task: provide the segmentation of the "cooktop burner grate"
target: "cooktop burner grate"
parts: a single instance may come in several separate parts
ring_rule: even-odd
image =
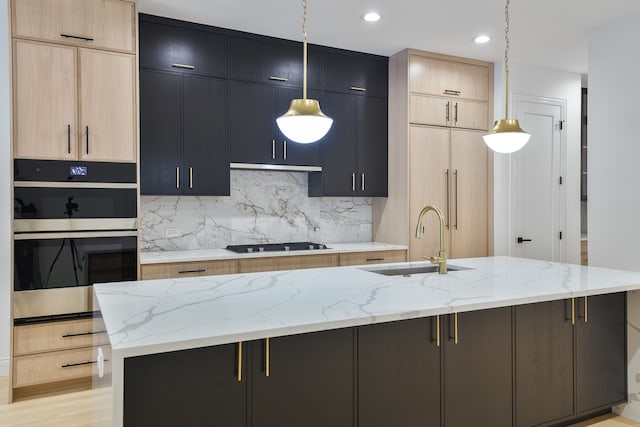
[[[303,250],[316,250],[327,249],[326,245],[312,242],[290,242],[288,243],[257,244],[243,245],[228,245],[225,249],[238,253],[268,252],[279,252]]]

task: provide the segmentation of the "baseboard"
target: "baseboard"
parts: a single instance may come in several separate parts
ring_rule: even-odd
[[[8,376],[10,371],[10,367],[9,358],[1,358],[0,361],[0,376]]]

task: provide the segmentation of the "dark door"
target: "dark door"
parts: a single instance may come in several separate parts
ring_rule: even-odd
[[[227,82],[224,80],[184,75],[184,155],[182,179],[184,186],[184,193],[196,195],[229,195],[229,164],[227,158],[227,120],[226,116],[227,102]]]
[[[280,163],[289,165],[312,166],[320,166],[320,149],[324,139],[308,144],[302,144],[290,140],[279,130],[278,135],[276,151],[276,163]],[[277,113],[273,120],[285,113],[288,109],[292,99],[298,99],[302,98],[302,89],[298,88],[278,88],[278,95]],[[313,99],[321,101],[321,91],[309,90],[307,97]]]
[[[326,331],[271,339],[269,347],[269,377],[266,376],[266,352],[264,340],[257,341],[252,348],[252,427],[299,427],[352,427],[354,422],[354,341],[352,327],[330,331]]]
[[[244,376],[238,382],[238,344],[223,345],[129,358],[125,358],[124,409],[124,427],[150,426],[161,427],[188,426],[245,427],[247,412],[246,400],[247,394],[247,380]]]
[[[455,343],[456,329],[455,315],[444,316],[446,336],[444,343],[444,425],[448,427],[464,427],[475,425],[498,427],[512,425],[512,334],[511,307],[506,307],[458,314],[457,329],[458,344]]]
[[[441,367],[440,360],[441,348],[437,346],[437,319],[433,317],[378,324],[358,328],[358,403],[359,425],[365,427],[428,426],[440,426],[440,381]]]
[[[623,292],[614,294],[593,296],[576,299],[576,304],[579,308],[579,313],[576,325],[576,366],[577,416],[590,411],[609,407],[626,401],[627,392],[626,357],[626,296]]]
[[[140,73],[140,156],[141,194],[148,195],[168,195],[181,193],[177,175],[182,164],[182,78],[180,74],[168,73],[142,69]]]
[[[573,389],[574,381],[574,371],[573,366],[574,354],[571,300],[565,300],[515,306],[515,397],[516,425],[524,427],[554,422],[559,422],[572,416],[574,407]]]
[[[229,100],[228,104],[229,126],[230,161],[238,163],[248,163],[267,164],[274,163],[276,158],[277,136],[275,120],[276,116],[276,110],[277,88],[270,85],[230,81],[229,86]]]
[[[384,197],[388,196],[388,151],[387,98],[359,97],[358,102],[357,116],[358,130],[357,154],[358,186],[357,190],[361,190],[359,195]]]
[[[332,127],[328,133],[321,141],[324,159],[321,177],[322,181],[320,193],[312,195],[335,196],[353,196],[357,195],[356,149],[357,145],[357,128],[356,124],[358,96],[325,92],[322,107],[324,112],[334,120]]]

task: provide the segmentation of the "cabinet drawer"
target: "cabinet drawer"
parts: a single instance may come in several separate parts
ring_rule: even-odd
[[[324,58],[324,71],[323,76],[324,86],[324,90],[329,91],[383,97],[387,97],[388,89],[388,59],[383,57],[377,57],[351,54],[325,53]]]
[[[109,342],[104,323],[102,318],[89,318],[76,320],[18,326],[14,327],[14,356],[59,350],[108,344]]]
[[[97,359],[98,355],[98,347],[91,347],[82,349],[62,351],[33,355],[15,357],[13,369],[13,387],[20,387],[88,377],[98,375]],[[101,347],[103,351],[105,360],[104,365],[105,376],[111,373],[111,348],[105,345]]]
[[[238,260],[221,260],[219,261],[207,261],[176,263],[152,264],[141,265],[141,272],[142,280],[159,279],[186,277],[202,276],[238,273]]]
[[[299,269],[333,267],[338,265],[338,254],[324,254],[321,255],[280,256],[259,258],[243,259],[239,259],[239,267],[240,273]]]
[[[368,252],[346,253],[340,254],[339,265],[342,266],[385,263],[406,262],[406,250],[392,250],[390,251],[376,251]]]
[[[140,25],[140,67],[151,69],[169,71],[176,71],[187,74],[192,74],[223,78],[227,78],[227,36],[206,31],[193,30],[179,27],[141,20]]]
[[[489,96],[489,71],[488,66],[478,65],[413,55],[409,59],[409,88],[411,92],[483,101],[487,101]]]
[[[88,47],[101,48],[131,52],[135,51],[135,4],[130,2],[114,0],[12,0],[13,36],[45,40]]]
[[[303,49],[301,43],[280,43],[271,41],[234,37],[230,38],[229,58],[230,70],[229,75],[230,79],[289,86],[302,87],[303,83]],[[322,55],[315,47],[308,46],[308,72],[307,83],[309,88],[316,89],[322,89],[321,83]]]

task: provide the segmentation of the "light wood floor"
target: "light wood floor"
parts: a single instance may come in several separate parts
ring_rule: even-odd
[[[72,393],[23,401],[7,405],[8,389],[8,377],[0,377],[0,426],[20,427],[25,426],[52,427],[111,427],[111,388],[107,387]],[[612,415],[608,415],[574,425],[570,427],[640,427],[640,424]]]

